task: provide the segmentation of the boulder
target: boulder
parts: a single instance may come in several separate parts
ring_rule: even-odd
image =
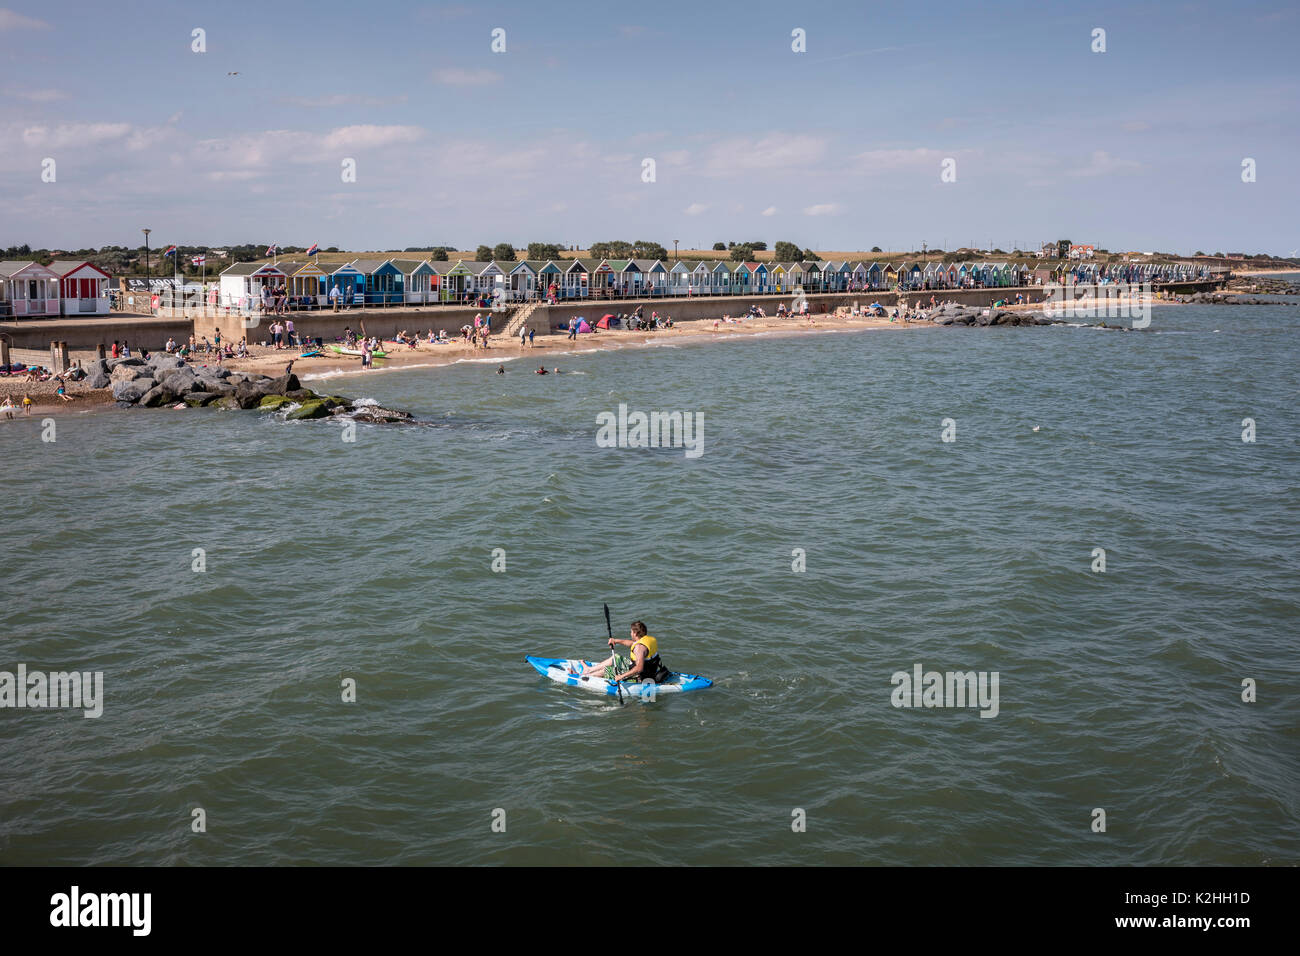
[[[297,376],[291,373],[288,373],[272,380],[267,389],[267,393],[282,396],[286,395],[291,391],[299,390],[301,387]]]
[[[262,382],[256,382],[245,380],[237,385],[234,396],[238,402],[241,408],[248,409],[256,407],[260,404],[261,400],[267,393],[267,385]]]
[[[213,403],[219,400],[220,396],[211,392],[190,392],[180,398],[189,406],[192,407],[202,407]]]
[[[219,397],[216,401],[212,403],[214,407],[225,409],[238,409],[241,407],[237,399],[232,394],[227,396]]]
[[[264,396],[261,400],[259,406],[259,410],[275,410],[285,405],[293,404],[294,400],[283,395],[275,394]]]
[[[287,420],[293,420],[314,419],[329,416],[330,408],[326,401],[318,399],[305,402],[298,408],[288,413]]]
[[[163,352],[152,354],[147,363],[158,370],[178,368],[184,364],[183,360],[179,356]]]
[[[143,378],[152,378],[152,369],[143,365],[116,365],[110,374],[111,382],[128,381]]]
[[[110,369],[114,369],[123,366],[142,366],[146,364],[144,360],[136,356],[127,357],[108,360],[107,363]]]
[[[989,325],[1006,325],[1013,324],[1016,317],[1015,313],[1005,310],[997,310],[991,312]]]
[[[355,411],[353,421],[376,423],[398,423],[412,421],[411,413],[388,409],[379,406],[367,405]]]
[[[140,382],[134,381],[119,381],[113,384],[112,393],[115,400],[132,404],[137,403],[149,388]]]
[[[285,396],[299,402],[320,397],[314,391],[304,388],[297,389],[284,392]]]
[[[141,406],[148,407],[155,407],[172,402],[176,397],[168,391],[164,385],[157,385],[142,394],[138,402]]]
[[[205,391],[206,387],[190,369],[186,368],[168,369],[161,373],[160,384],[175,396],[180,396],[191,391]]]
[[[111,378],[103,362],[97,362],[87,368],[87,375],[84,383],[90,388],[95,389],[102,389],[110,386],[112,382]]]

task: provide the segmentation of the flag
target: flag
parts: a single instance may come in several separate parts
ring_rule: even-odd
[[[267,249],[265,255],[269,257],[276,253],[278,249],[278,244],[271,244]]]
[[[318,244],[314,244],[307,250],[306,254],[308,257],[313,256],[318,254],[319,250]]]
[[[174,256],[177,251],[177,245],[172,245],[162,254],[165,256]]]
[[[204,265],[206,260],[204,255],[199,255],[191,257],[192,265],[199,266]]]

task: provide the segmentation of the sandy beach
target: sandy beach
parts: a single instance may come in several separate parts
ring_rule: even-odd
[[[384,341],[387,358],[375,359],[375,369],[447,365],[468,360],[485,362],[523,359],[525,364],[535,361],[553,371],[568,352],[640,347],[652,343],[681,340],[699,336],[742,336],[760,333],[785,332],[793,334],[810,331],[932,327],[929,323],[823,314],[809,318],[774,318],[697,320],[676,323],[673,328],[650,331],[624,330],[603,330],[581,334],[574,340],[556,333],[537,336],[532,346],[521,347],[518,338],[492,337],[488,348],[474,347],[459,338],[437,346],[421,341],[415,348]],[[252,348],[248,358],[226,360],[223,364],[231,369],[279,376],[292,358],[294,372],[301,379],[344,373],[363,373],[360,357],[334,355],[300,359],[301,348],[276,349],[261,346]]]

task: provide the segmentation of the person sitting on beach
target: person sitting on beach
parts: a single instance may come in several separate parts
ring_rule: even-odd
[[[237,357],[242,358],[248,357],[247,346],[246,341],[242,340],[238,343],[237,352]]]
[[[56,377],[58,384],[56,391],[56,395],[65,402],[69,402],[72,401],[71,397],[66,394],[66,386],[61,378]]]
[[[174,338],[169,337],[165,346],[165,351],[170,354],[176,352],[177,345]]]

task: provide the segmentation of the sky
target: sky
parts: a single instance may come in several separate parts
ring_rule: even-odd
[[[228,2],[0,0],[0,246],[71,249],[143,242],[213,247],[248,242],[371,250],[544,241],[583,247],[596,240],[645,239],[693,249],[719,241],[786,240],[819,250],[1027,248],[1061,238],[1118,250],[1300,254],[1300,66],[1300,6],[1293,2],[1187,3],[623,3]]]

